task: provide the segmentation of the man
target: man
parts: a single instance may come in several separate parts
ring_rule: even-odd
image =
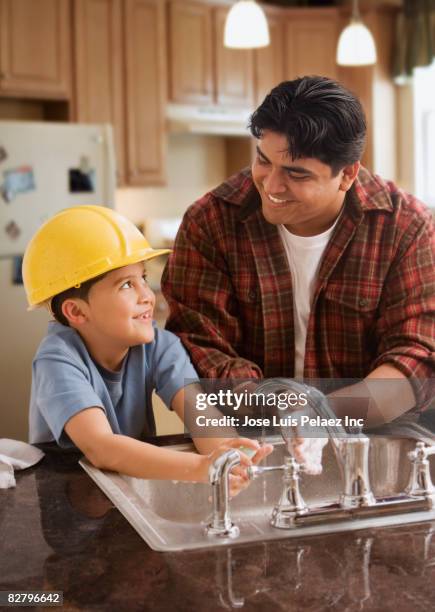
[[[252,168],[240,172],[193,204],[185,215],[163,278],[163,291],[172,310],[166,327],[179,335],[201,377],[222,378],[301,377],[308,379],[364,379],[365,383],[344,389],[344,404],[337,400],[334,409],[339,415],[365,416],[370,426],[391,420],[413,408],[428,406],[433,394],[427,381],[433,380],[435,364],[435,281],[434,231],[430,213],[418,200],[360,166],[367,132],[363,108],[356,97],[336,82],[317,75],[283,83],[274,88],[251,117],[250,129],[257,142],[257,153]],[[393,380],[395,384],[381,385],[373,392],[373,381]],[[367,387],[375,401],[358,405],[358,398],[367,398]],[[350,408],[349,395],[355,398]]]

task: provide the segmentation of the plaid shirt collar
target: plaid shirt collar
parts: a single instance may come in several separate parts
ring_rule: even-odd
[[[362,165],[353,185],[346,195],[350,215],[358,222],[364,212],[374,210],[384,210],[391,213],[393,209],[386,187],[383,182],[378,176],[370,174]],[[245,220],[261,206],[261,199],[252,179],[251,167],[246,167],[239,173],[232,176],[225,182],[212,191],[213,195],[231,204],[240,206],[239,217],[241,221]],[[242,182],[239,181],[242,175]]]

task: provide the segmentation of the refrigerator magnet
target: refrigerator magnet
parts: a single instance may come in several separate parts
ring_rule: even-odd
[[[23,285],[22,270],[23,256],[15,256],[13,259],[12,280],[13,285]]]
[[[8,203],[10,202],[12,198],[12,194],[9,193],[4,184],[0,185],[0,194],[3,199],[6,202],[4,203]]]
[[[20,228],[14,220],[11,220],[4,228],[6,233],[10,238],[11,240],[15,240],[19,237],[21,233],[21,229]]]
[[[22,166],[17,168],[8,170],[4,172],[4,182],[2,186],[3,198],[5,193],[7,195],[6,200],[10,202],[19,193],[27,192],[35,189],[34,173],[31,166]]]
[[[69,170],[69,189],[70,193],[90,193],[95,192],[95,171],[92,169],[85,173],[79,168],[73,168]]]
[[[0,145],[0,163],[4,161],[8,156],[6,150],[3,146]]]

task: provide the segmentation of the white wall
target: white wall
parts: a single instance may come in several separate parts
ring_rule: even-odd
[[[414,79],[407,84],[398,87],[398,123],[397,127],[398,139],[398,184],[435,210],[435,183],[433,169],[435,165],[435,99],[433,95],[435,88],[435,62],[429,67],[415,69]]]
[[[414,161],[415,195],[433,208],[435,207],[435,182],[434,178],[435,156],[435,100],[434,96],[435,86],[435,62],[429,67],[415,69],[413,88],[414,144],[415,157]]]
[[[225,179],[226,165],[225,139],[213,136],[174,134],[169,136],[167,166],[167,185],[163,187],[152,187],[140,189],[134,188],[118,190],[116,194],[116,208],[136,223],[143,223],[147,218],[161,217],[165,218],[181,216],[189,205],[202,195]]]

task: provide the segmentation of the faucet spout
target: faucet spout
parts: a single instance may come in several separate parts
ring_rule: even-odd
[[[211,522],[207,527],[206,531],[209,536],[231,537],[232,538],[238,537],[239,533],[239,528],[231,522],[229,510],[229,474],[231,469],[236,465],[240,464],[240,455],[238,451],[234,450],[229,450],[218,457],[210,467],[209,472],[209,480],[212,487],[212,518]]]
[[[374,505],[376,501],[371,489],[369,477],[368,457],[370,441],[368,437],[362,434],[335,441],[336,457],[341,469],[344,489],[343,493],[340,497],[340,505],[344,508],[350,508]]]

